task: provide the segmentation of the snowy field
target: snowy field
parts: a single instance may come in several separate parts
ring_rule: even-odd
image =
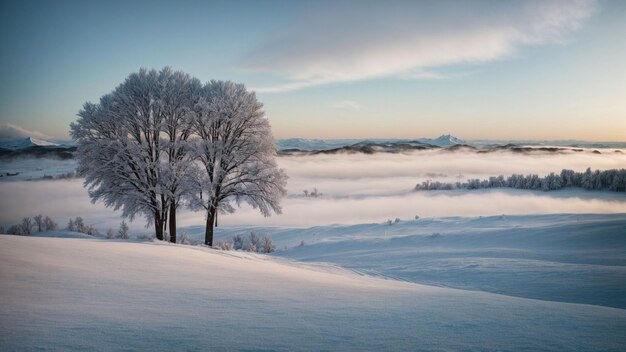
[[[87,239],[43,238],[0,236],[0,344],[4,350],[200,350],[281,351],[308,350],[385,350],[389,348],[408,351],[481,350],[517,351],[562,350],[587,350],[620,351],[626,343],[626,310],[597,306],[525,299],[487,293],[449,289],[358,275],[332,266],[302,264],[261,255],[216,251],[185,246],[153,243],[127,243]]]
[[[620,351],[626,343],[626,198],[623,193],[566,189],[550,192],[504,189],[413,192],[415,184],[426,180],[451,181],[517,173],[549,174],[565,168],[577,170],[623,168],[626,164],[626,154],[603,149],[600,154],[590,152],[528,155],[507,153],[421,152],[405,154],[286,156],[277,159],[290,177],[282,215],[265,218],[245,205],[232,215],[220,215],[215,239],[229,240],[236,234],[270,234],[279,250],[270,256],[153,242],[101,240],[61,230],[29,237],[0,236],[0,350],[174,350],[239,350],[243,351],[340,350],[447,350],[495,350],[502,351],[573,350]],[[70,217],[81,216],[102,233],[119,225],[121,214],[90,201],[81,179],[28,182],[24,172],[22,181],[0,182],[0,225],[9,226],[25,216],[49,215],[63,227]],[[201,241],[205,221],[203,213],[182,210],[178,217],[179,231]],[[152,233],[140,217],[131,223],[131,237]],[[73,169],[73,164],[54,165],[59,173]],[[304,197],[315,188],[323,195]],[[37,168],[37,163],[25,162],[23,168]],[[7,171],[16,165],[0,165]],[[388,226],[387,220],[400,220]]]

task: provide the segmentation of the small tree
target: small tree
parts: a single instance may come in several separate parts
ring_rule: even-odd
[[[44,226],[47,231],[51,231],[56,230],[58,229],[58,225],[48,216],[46,216],[44,220]]]
[[[67,230],[72,231],[76,231],[75,225],[73,219],[70,218],[67,226]]]
[[[29,217],[24,217],[22,220],[21,226],[22,228],[23,234],[28,235],[30,235],[32,231],[33,226],[33,222],[31,218]]]
[[[111,228],[110,227],[107,231],[106,238],[109,239],[115,239],[116,237],[115,231]]]
[[[263,239],[263,252],[266,253],[271,253],[275,251],[276,247],[270,237],[266,234]]]
[[[74,220],[74,226],[75,230],[74,231],[86,233],[86,229],[84,221],[82,218],[83,217],[76,217]]]
[[[41,232],[46,230],[45,226],[44,219],[43,215],[39,214],[34,217],[35,224],[37,228],[37,232]]]
[[[128,235],[129,228],[126,222],[124,221],[122,221],[119,228],[117,238],[122,239],[129,239],[129,233]]]

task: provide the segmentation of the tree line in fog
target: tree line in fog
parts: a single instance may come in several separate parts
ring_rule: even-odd
[[[592,171],[590,167],[584,172],[577,172],[572,170],[564,169],[559,173],[551,173],[543,177],[533,174],[524,175],[522,174],[516,174],[506,177],[502,175],[495,177],[493,176],[488,179],[470,179],[465,182],[441,182],[437,181],[433,182],[429,180],[416,184],[414,191],[433,190],[472,189],[503,188],[508,188],[549,191],[573,187],[583,188],[589,190],[606,190],[618,192],[622,192],[626,191],[626,169],[614,169],[601,171],[599,170]]]

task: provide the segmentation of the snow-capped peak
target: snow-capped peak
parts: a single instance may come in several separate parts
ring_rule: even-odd
[[[449,146],[459,144],[464,144],[467,142],[454,136],[450,134],[445,134],[447,135],[442,135],[437,138],[433,140],[434,144],[441,146]]]

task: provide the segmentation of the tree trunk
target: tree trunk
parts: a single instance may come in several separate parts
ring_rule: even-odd
[[[170,242],[175,243],[176,243],[176,236],[177,238],[176,229],[176,206],[174,202],[173,201],[170,205],[169,224],[169,226]]]
[[[163,222],[162,220],[159,212],[156,212],[155,215],[155,227],[156,237],[157,239],[162,241],[163,239]]]
[[[205,232],[205,244],[210,247],[212,247],[213,241],[213,237],[214,223],[216,210],[212,207],[211,206],[207,212],[207,218]]]

